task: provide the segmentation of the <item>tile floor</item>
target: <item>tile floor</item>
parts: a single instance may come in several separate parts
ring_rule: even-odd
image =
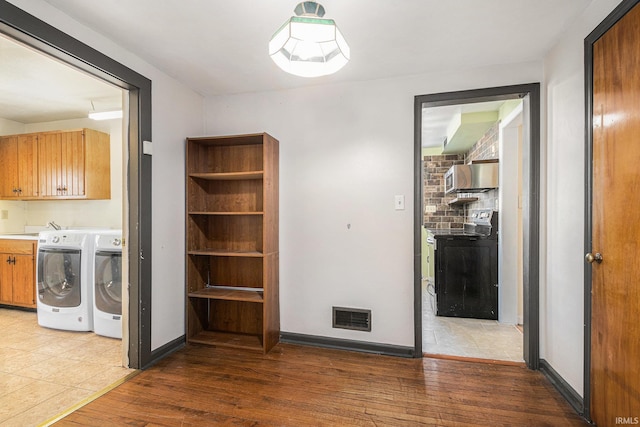
[[[432,296],[423,289],[423,353],[509,361],[514,362],[523,362],[523,336],[521,332],[516,326],[503,324],[492,320],[440,317],[435,315],[434,306],[435,301]]]
[[[40,327],[37,323],[36,313],[18,310],[0,308],[0,426],[35,426],[47,421],[71,407],[91,397],[135,371],[121,367],[121,340],[99,336],[91,332],[78,332],[62,331]]]

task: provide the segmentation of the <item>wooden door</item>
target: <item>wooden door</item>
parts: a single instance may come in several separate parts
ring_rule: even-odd
[[[0,197],[5,198],[12,198],[16,196],[15,191],[18,185],[17,178],[18,173],[17,168],[17,137],[13,136],[0,138]]]
[[[640,208],[638,192],[640,188],[640,30],[640,4],[636,6],[593,44],[593,204],[592,255],[601,254],[602,259],[592,263],[591,376],[591,417],[600,427],[625,423],[637,424],[640,413],[640,301]]]
[[[34,259],[34,254],[28,255],[16,254],[12,257],[16,260],[13,264],[13,303],[17,305],[26,306],[32,306],[35,304]]]

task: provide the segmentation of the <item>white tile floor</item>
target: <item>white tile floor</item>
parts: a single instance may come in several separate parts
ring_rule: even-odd
[[[35,312],[0,308],[0,426],[35,426],[48,420],[92,396],[135,371],[121,366],[121,340],[99,336],[91,332],[80,332],[62,331],[40,327],[37,323],[37,316]]]
[[[436,316],[434,310],[434,298],[423,289],[423,353],[433,354],[508,361],[513,362],[523,362],[523,335],[516,326],[503,324],[493,320],[473,319]]]

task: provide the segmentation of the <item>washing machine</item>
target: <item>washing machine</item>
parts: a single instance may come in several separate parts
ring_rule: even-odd
[[[122,230],[113,230],[96,233],[94,240],[93,265],[93,316],[94,332],[99,335],[121,339],[122,333]]]
[[[44,231],[39,234],[38,246],[36,279],[37,283],[37,317],[39,326],[57,329],[75,331],[93,331],[93,305],[90,262],[93,249],[92,234],[86,231],[64,230]]]

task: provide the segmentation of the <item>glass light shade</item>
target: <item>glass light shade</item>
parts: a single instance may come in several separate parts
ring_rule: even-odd
[[[269,54],[275,63],[286,72],[303,77],[316,77],[334,73],[343,67],[350,59],[350,49],[343,36],[333,20],[306,15],[292,17],[274,34],[269,43]]]

